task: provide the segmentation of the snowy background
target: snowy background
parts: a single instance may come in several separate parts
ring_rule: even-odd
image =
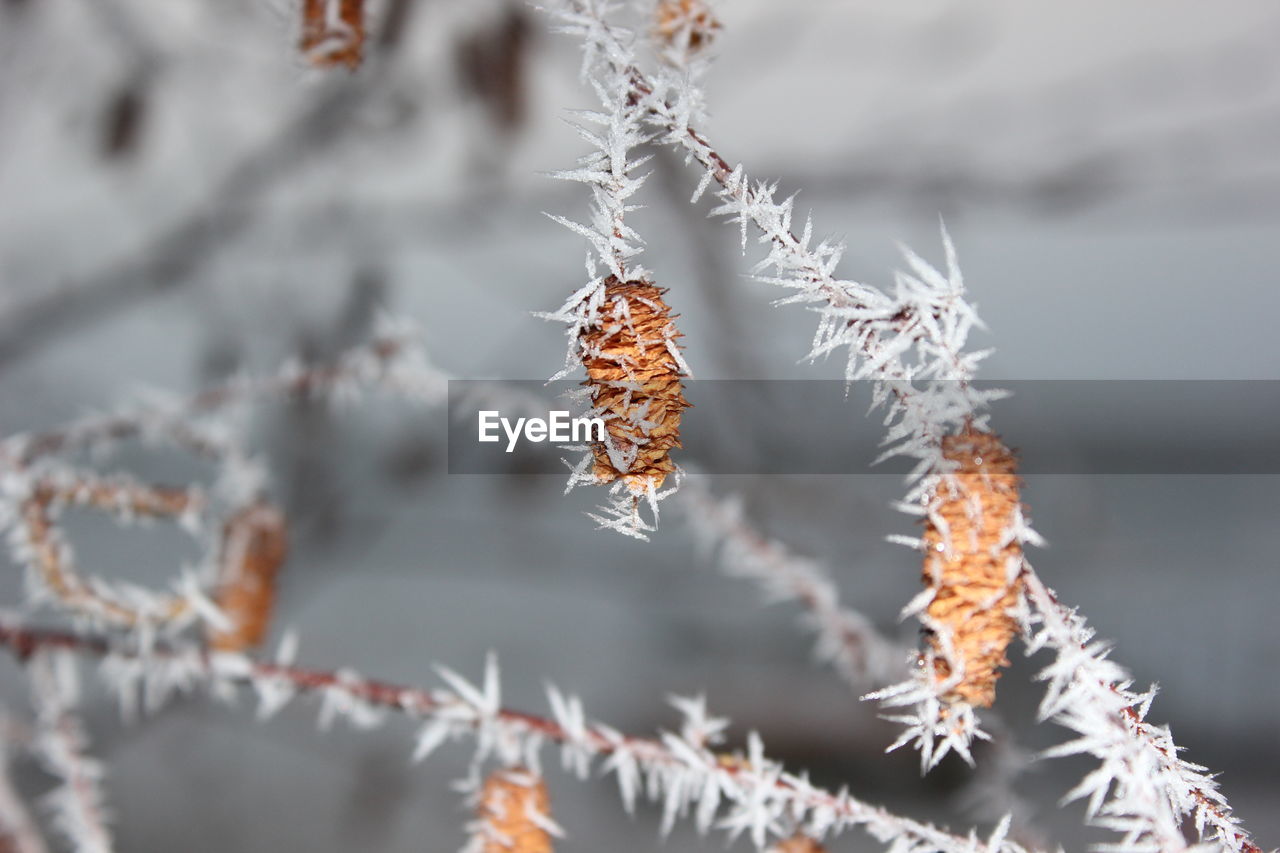
[[[593,104],[576,80],[578,49],[533,12],[491,0],[384,1],[370,63],[356,75],[308,70],[294,53],[293,7],[283,0],[0,0],[0,433],[39,428],[128,398],[143,386],[186,392],[241,368],[268,370],[290,354],[318,360],[364,338],[379,306],[417,320],[433,358],[460,377],[538,379],[561,367],[562,332],[529,312],[553,309],[583,280],[581,241],[540,214],[585,215],[586,194],[538,174],[569,166],[582,150],[564,111]],[[1280,9],[1263,0],[1031,3],[725,0],[709,130],[727,157],[802,193],[819,229],[848,238],[845,274],[883,285],[897,262],[896,239],[938,259],[938,215],[945,217],[994,347],[985,377],[1280,379],[1280,287]],[[542,710],[544,679],[581,694],[590,716],[638,733],[676,722],[663,697],[703,691],[740,737],[757,728],[774,755],[830,784],[960,828],[973,823],[958,800],[968,771],[948,764],[921,782],[913,755],[880,756],[895,732],[809,656],[789,607],[762,608],[750,586],[716,575],[673,514],[650,545],[591,530],[587,492],[563,498],[557,477],[448,475],[443,412],[374,402],[336,415],[323,407],[265,406],[254,430],[295,533],[277,621],[301,633],[301,662],[426,685],[435,661],[477,677],[487,649],[499,652],[510,706]],[[1171,723],[1189,758],[1221,771],[1224,791],[1265,846],[1279,837],[1280,643],[1276,476],[1041,476],[1026,486],[1035,522],[1052,546],[1033,558],[1044,578],[1087,614],[1139,680],[1163,685],[1152,718]],[[466,815],[450,786],[469,754],[461,747],[411,767],[411,728],[320,734],[301,705],[267,724],[205,701],[180,702],[143,727],[122,726],[101,691],[91,693],[89,720],[96,751],[105,760],[122,851],[456,850]],[[768,307],[776,292],[743,278],[736,234],[685,203],[698,177],[661,153],[635,225],[649,243],[645,257],[681,318],[692,369],[703,378],[837,378],[840,365],[799,366],[813,329],[806,311]],[[887,506],[902,490],[895,477],[717,477],[712,490],[741,492],[764,530],[829,566],[848,601],[888,630],[919,582],[916,556],[882,539],[911,525]],[[626,820],[612,790],[551,774],[556,815],[572,834],[563,850],[652,850],[658,843],[653,814]],[[159,582],[187,544],[162,529],[140,536],[85,517],[70,532],[101,573]],[[1048,836],[1074,850],[1100,836],[1080,830],[1080,808],[1053,806],[1087,765],[1058,761],[1034,768],[1022,783]],[[1038,691],[1021,659],[1001,683],[1000,706],[1028,747],[1046,746],[1065,733],[1030,723]],[[1180,452],[1211,454],[1224,432],[1241,428],[1226,411],[1197,419]],[[185,475],[177,460],[136,452],[120,462],[160,481]],[[0,696],[15,711],[27,701],[17,667],[4,660]],[[1108,413],[1081,409],[1062,429],[1094,430]],[[679,829],[668,848],[721,847]],[[0,582],[6,603],[20,599],[14,570]],[[850,430],[879,429],[850,408]],[[834,851],[868,844],[849,836]]]

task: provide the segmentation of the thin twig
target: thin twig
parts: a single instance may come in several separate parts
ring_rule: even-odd
[[[786,545],[763,535],[745,519],[739,500],[716,498],[694,480],[687,481],[680,497],[692,527],[705,546],[718,551],[717,564],[726,575],[752,580],[771,601],[794,600],[806,610],[805,626],[817,634],[815,657],[833,664],[840,675],[855,689],[862,692],[896,682],[905,676],[914,651],[879,632],[867,616],[842,604],[836,586],[821,563],[795,555]]]
[[[586,779],[594,758],[604,758],[603,771],[615,774],[627,804],[642,790],[663,803],[667,823],[692,809],[704,831],[714,823],[734,835],[747,831],[762,850],[770,834],[783,838],[802,824],[817,837],[859,828],[902,853],[1023,851],[1021,847],[1005,840],[1006,823],[1000,826],[987,844],[897,815],[847,794],[822,789],[765,758],[760,740],[752,735],[746,755],[729,755],[709,749],[727,721],[707,717],[701,702],[684,701],[685,722],[681,734],[665,733],[660,739],[624,735],[605,725],[587,723],[580,702],[551,689],[552,718],[500,707],[496,668],[487,670],[483,687],[472,686],[450,671],[441,671],[451,690],[422,690],[369,679],[346,670],[328,671],[254,660],[243,656],[169,647],[159,642],[143,652],[99,636],[30,628],[0,621],[0,642],[23,661],[41,653],[63,651],[101,658],[122,696],[145,686],[151,694],[204,687],[222,696],[239,685],[257,688],[268,710],[273,712],[299,693],[321,698],[323,720],[342,713],[358,725],[377,724],[380,712],[390,711],[424,721],[418,752],[428,753],[445,740],[465,735],[478,737],[479,759],[496,750],[508,765],[522,763],[536,770],[541,744],[558,743],[565,765]]]
[[[212,609],[199,603],[200,595],[194,584],[188,583],[182,595],[152,595],[135,588],[117,588],[97,578],[86,579],[77,572],[70,548],[65,543],[55,519],[56,510],[64,503],[96,507],[124,517],[168,517],[183,520],[198,514],[202,501],[199,491],[147,486],[122,478],[100,479],[80,471],[68,483],[44,478],[33,483],[28,494],[19,500],[20,529],[8,538],[16,560],[31,567],[33,580],[38,580],[40,590],[74,614],[123,626],[164,625],[184,621],[194,613]]]
[[[0,735],[0,851],[7,853],[48,853],[48,848],[33,817],[15,786],[9,772],[12,747],[7,732]],[[7,729],[9,721],[0,716],[0,726]]]
[[[53,649],[46,649],[35,655],[28,663],[39,731],[36,743],[36,751],[47,770],[61,780],[63,784],[48,797],[55,814],[55,826],[69,839],[77,853],[110,853],[113,845],[101,782],[104,772],[102,765],[86,755],[88,740],[79,717],[75,712],[77,688],[73,657]]]

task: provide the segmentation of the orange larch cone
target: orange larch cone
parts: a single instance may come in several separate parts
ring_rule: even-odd
[[[278,509],[265,502],[258,502],[241,510],[229,519],[224,526],[216,604],[232,624],[227,630],[212,630],[209,637],[210,646],[221,651],[242,652],[260,644],[266,636],[275,604],[277,575],[287,556],[288,541],[286,519]]]
[[[300,49],[309,62],[318,67],[327,68],[344,65],[353,70],[361,64],[366,36],[364,0],[302,0],[302,20]]]
[[[688,48],[695,51],[709,44],[721,26],[705,0],[661,0],[656,9],[654,23],[654,34],[660,41],[668,45],[683,46],[683,34],[687,32]]]
[[[478,813],[483,853],[554,853],[552,837],[545,826],[550,817],[548,792],[545,783],[537,776],[526,770],[496,770],[486,780],[480,795]]]
[[[922,580],[936,592],[927,609],[929,618],[950,631],[953,660],[963,665],[963,677],[947,696],[980,708],[993,704],[1000,667],[1007,666],[1006,649],[1019,628],[1012,610],[1021,595],[1021,545],[1009,532],[1021,507],[1015,455],[993,434],[968,430],[943,438],[943,456],[958,466],[952,475],[940,479],[923,538],[926,546]],[[929,637],[935,653],[935,674],[941,681],[953,675],[937,633]]]
[[[826,853],[825,849],[815,840],[804,834],[796,834],[796,835],[780,843],[773,848],[769,853]]]
[[[624,282],[612,276],[606,282],[606,298],[599,323],[584,332],[582,349],[594,406],[603,412],[613,456],[603,442],[593,446],[595,479],[605,484],[624,478],[630,491],[638,495],[661,486],[666,477],[677,469],[669,451],[681,447],[679,434],[682,411],[689,406],[683,395],[682,369],[674,351],[678,334],[670,310],[663,300],[664,290],[646,281]]]

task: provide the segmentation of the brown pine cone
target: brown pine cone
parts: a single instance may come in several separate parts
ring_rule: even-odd
[[[300,49],[306,58],[316,67],[329,68],[344,65],[351,69],[357,68],[362,62],[366,30],[364,20],[364,0],[303,0]]]
[[[679,431],[682,411],[689,406],[683,395],[682,371],[673,351],[678,334],[670,310],[663,300],[664,289],[647,282],[621,282],[614,276],[606,281],[606,302],[602,308],[600,323],[583,333],[584,364],[594,406],[603,411],[608,439],[614,450],[612,459],[604,443],[594,445],[594,475],[602,485],[624,478],[631,492],[644,495],[650,487],[657,489],[676,467],[668,453],[680,445]]]
[[[1007,535],[1021,505],[1015,455],[993,434],[969,430],[943,438],[943,455],[959,465],[952,475],[941,480],[934,499],[933,514],[945,521],[945,530],[931,519],[926,522],[923,582],[937,591],[927,609],[928,617],[950,630],[955,659],[964,664],[964,679],[952,689],[950,697],[980,708],[992,706],[1000,667],[1007,666],[1006,649],[1019,629],[1011,610],[1019,601],[1022,585],[1020,575],[1009,581],[1010,563],[1021,564],[1022,546]],[[936,634],[929,638],[935,652],[935,672],[940,681],[952,675]]]
[[[209,644],[219,651],[242,652],[260,644],[266,636],[274,608],[277,575],[286,558],[288,546],[287,526],[284,514],[270,504],[259,502],[242,509],[226,522],[223,533],[219,585],[215,602],[233,625],[226,631],[210,631]]]
[[[483,853],[553,853],[552,837],[530,814],[549,816],[549,796],[546,785],[539,777],[522,770],[497,770],[488,777],[481,792],[477,816],[493,831],[484,835]]]

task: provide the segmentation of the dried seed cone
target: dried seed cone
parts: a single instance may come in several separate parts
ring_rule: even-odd
[[[660,0],[655,13],[654,31],[658,39],[668,45],[675,45],[687,26],[689,34],[688,48],[696,51],[709,44],[721,26],[705,0]]]
[[[542,779],[524,770],[497,770],[488,777],[481,792],[478,816],[488,830],[483,837],[482,853],[553,853],[552,837],[531,815],[550,816],[548,791]]]
[[[219,651],[242,652],[260,644],[267,633],[275,603],[277,575],[287,556],[287,525],[284,515],[271,504],[260,502],[243,509],[230,518],[224,526],[220,567],[221,576],[216,596],[216,604],[232,624],[227,631],[210,631],[209,644]]]
[[[771,853],[826,853],[825,849],[815,840],[803,834],[798,834],[772,848]]]
[[[927,546],[923,569],[923,582],[937,591],[927,609],[928,617],[950,630],[955,658],[964,665],[963,679],[946,697],[978,707],[992,706],[1000,667],[1007,666],[1006,649],[1019,628],[1010,612],[1021,595],[1022,579],[1009,580],[1010,561],[1021,562],[1021,546],[1007,535],[1020,506],[1016,460],[1012,452],[993,434],[970,430],[943,438],[943,455],[958,466],[952,478],[944,478],[937,489],[933,512],[945,522],[945,528],[928,519],[923,539]],[[952,673],[936,633],[929,638],[936,654],[935,674],[941,681]]]
[[[607,433],[615,449],[629,458],[633,450],[635,458],[626,470],[618,470],[602,442],[593,447],[595,479],[604,484],[623,478],[632,493],[643,494],[651,487],[657,489],[676,468],[669,451],[681,447],[679,435],[681,414],[689,405],[684,398],[681,378],[683,374],[672,350],[678,335],[670,310],[663,300],[665,290],[647,282],[622,282],[612,276],[605,282],[606,301],[601,311],[601,322],[583,333],[584,363],[594,405],[604,412]]]
[[[364,20],[364,0],[303,0],[300,49],[310,62],[318,67],[328,68],[344,65],[351,69],[357,68],[362,61],[366,30]]]

